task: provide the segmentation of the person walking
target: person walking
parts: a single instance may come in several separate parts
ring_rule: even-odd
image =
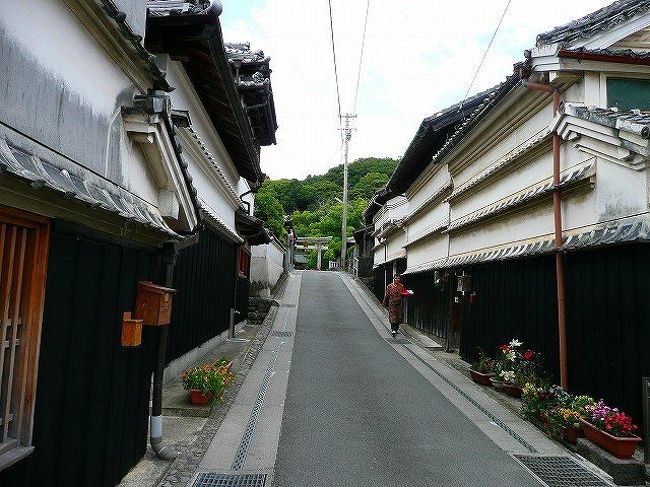
[[[395,337],[403,320],[403,308],[404,298],[407,293],[406,289],[401,283],[401,279],[398,273],[393,277],[393,282],[387,286],[382,304],[388,309],[389,321],[391,325],[391,332],[393,337]]]

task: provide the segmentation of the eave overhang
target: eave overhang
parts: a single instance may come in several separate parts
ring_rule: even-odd
[[[234,81],[225,51],[220,24],[216,13],[210,12],[200,14],[157,16],[148,15],[146,45],[147,49],[155,53],[168,53],[171,58],[181,62],[186,72],[220,136],[240,175],[249,181],[254,189],[260,186],[264,178],[259,161],[259,150],[253,136],[249,122]]]
[[[250,245],[258,245],[270,243],[273,237],[271,232],[264,227],[264,222],[257,218],[248,214],[245,210],[240,208],[235,213],[235,222],[237,233],[243,237]]]

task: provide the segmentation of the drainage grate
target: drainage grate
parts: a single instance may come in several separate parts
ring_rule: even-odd
[[[613,485],[606,481],[581,465],[572,458],[567,456],[555,456],[521,455],[512,455],[524,466],[545,484],[549,487],[610,487]]]
[[[293,336],[293,332],[289,331],[272,330],[270,334],[275,337],[291,337]]]
[[[206,473],[200,473],[193,485],[193,487],[264,487],[266,483],[267,474],[228,474]]]

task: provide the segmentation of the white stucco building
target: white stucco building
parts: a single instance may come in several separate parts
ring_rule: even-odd
[[[492,353],[497,345],[515,335],[545,355],[550,371],[569,388],[602,396],[640,417],[640,398],[635,396],[640,378],[650,370],[647,355],[633,336],[648,339],[647,279],[650,230],[649,207],[650,59],[650,1],[620,1],[571,23],[542,34],[503,83],[473,98],[471,110],[455,105],[425,120],[388,184],[367,209],[366,218],[375,222],[377,278],[387,271],[378,236],[386,237],[387,255],[404,255],[405,282],[416,290],[409,307],[408,321],[447,340],[448,348],[460,348],[461,355],[472,359],[478,346]],[[385,231],[383,223],[394,198],[405,198],[408,210],[399,222],[399,231]],[[607,360],[598,354],[607,348]]]

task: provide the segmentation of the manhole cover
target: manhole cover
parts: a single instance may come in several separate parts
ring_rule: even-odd
[[[270,334],[273,336],[278,337],[289,337],[293,336],[293,332],[289,331],[272,330]]]
[[[606,481],[581,465],[572,458],[567,456],[555,456],[521,455],[512,455],[546,485],[550,487],[610,487],[613,485]]]
[[[266,483],[267,474],[229,474],[207,473],[200,473],[197,478],[192,487],[264,487]]]

